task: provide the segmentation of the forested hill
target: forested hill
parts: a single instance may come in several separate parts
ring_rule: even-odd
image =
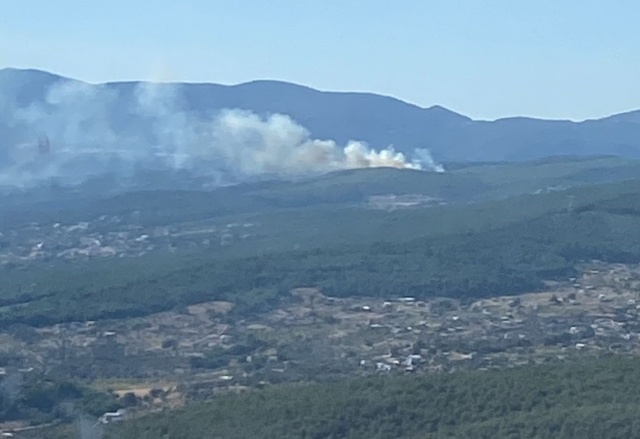
[[[165,189],[140,188],[127,192],[113,193],[109,190],[117,186],[116,182],[90,181],[77,188],[45,187],[0,195],[0,212],[3,216],[2,228],[9,228],[32,222],[58,222],[89,221],[104,215],[130,215],[135,211],[137,223],[149,225],[167,224],[284,209],[313,208],[319,206],[367,205],[371,197],[383,195],[422,195],[433,203],[449,205],[488,201],[529,194],[537,194],[577,187],[640,180],[640,161],[609,156],[548,158],[520,163],[451,163],[446,173],[439,173],[380,168],[339,171],[295,180],[272,180],[206,190],[189,188],[189,180],[168,180]]]
[[[539,366],[525,366],[509,370],[465,372],[443,375],[374,378],[310,385],[285,385],[239,395],[231,394],[219,396],[210,403],[192,406],[185,409],[150,416],[127,423],[111,432],[110,438],[127,439],[266,438],[401,439],[514,439],[518,438],[555,439],[626,439],[640,437],[640,362],[636,359],[618,358],[596,360],[587,358],[565,363]]]
[[[198,302],[219,299],[235,301],[237,313],[254,313],[275,306],[293,287],[318,286],[328,295],[393,297],[411,295],[421,298],[440,296],[471,298],[536,291],[548,279],[566,279],[574,274],[574,265],[581,261],[595,259],[611,262],[639,263],[640,259],[640,192],[637,182],[580,189],[569,192],[510,199],[487,206],[467,206],[454,209],[419,209],[378,216],[378,223],[364,210],[330,210],[321,215],[307,215],[293,229],[289,211],[271,218],[273,228],[281,227],[282,233],[269,238],[271,251],[245,253],[200,251],[179,258],[171,256],[97,260],[74,264],[42,264],[3,273],[0,279],[1,300],[0,323],[7,325],[18,322],[39,325],[63,321],[138,316]],[[290,251],[293,242],[302,242],[306,245]],[[344,229],[355,231],[352,235],[344,235]]]

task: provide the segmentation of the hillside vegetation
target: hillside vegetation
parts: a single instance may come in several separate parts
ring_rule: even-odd
[[[640,179],[640,162],[614,157],[600,157],[578,158],[572,157],[541,160],[516,164],[505,163],[487,164],[456,164],[449,172],[437,173],[383,168],[342,171],[295,181],[271,181],[220,188],[211,191],[195,190],[182,180],[171,181],[173,189],[139,190],[127,193],[113,194],[109,190],[117,186],[115,180],[108,188],[90,181],[82,188],[70,189],[52,187],[5,196],[0,199],[4,227],[18,226],[31,222],[64,222],[85,221],[104,215],[131,216],[135,211],[135,223],[147,225],[160,225],[233,216],[269,213],[284,209],[300,209],[353,206],[362,207],[370,196],[388,194],[421,194],[451,204],[488,201],[566,188],[636,180]]]
[[[4,378],[0,381],[0,422],[29,419],[34,425],[58,420],[71,421],[79,412],[96,417],[100,416],[106,411],[111,411],[122,407],[122,403],[114,395],[104,392],[100,392],[74,382],[60,380],[34,373],[24,376],[15,374]]]
[[[567,363],[536,366],[525,366],[509,370],[464,372],[446,375],[415,376],[357,379],[341,382],[305,385],[285,385],[238,395],[230,394],[216,397],[212,402],[150,416],[129,422],[111,432],[111,438],[128,439],[280,438],[385,439],[441,439],[448,438],[491,439],[515,438],[558,439],[625,439],[640,436],[640,362],[636,359],[618,358],[596,360],[585,358]]]
[[[545,279],[566,278],[572,275],[574,265],[582,260],[597,259],[612,262],[640,263],[640,183],[626,183],[507,200],[490,205],[410,210],[379,216],[376,224],[366,210],[339,210],[318,216],[308,215],[295,227],[282,216],[272,217],[273,227],[281,230],[259,253],[255,248],[227,253],[199,251],[180,257],[164,255],[134,259],[108,259],[76,264],[33,265],[29,268],[5,272],[0,279],[0,323],[7,325],[17,323],[40,325],[63,321],[137,316],[204,301],[220,299],[235,301],[237,313],[257,312],[274,306],[294,287],[319,286],[328,294],[336,296],[375,296],[384,297],[410,295],[420,298],[439,296],[471,298],[536,291]],[[345,228],[360,231],[351,235],[342,232]],[[295,243],[304,243],[296,250],[289,250]],[[567,207],[567,197],[575,201]]]

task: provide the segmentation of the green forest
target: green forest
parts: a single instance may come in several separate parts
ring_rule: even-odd
[[[108,411],[113,411],[122,407],[122,403],[113,395],[95,390],[77,383],[61,380],[35,373],[17,374],[2,377],[0,381],[0,422],[28,419],[34,424],[40,424],[52,421],[72,421],[79,413],[97,417]]]
[[[333,383],[284,385],[238,394],[224,394],[209,402],[134,420],[112,430],[109,437],[123,439],[147,439],[177,438],[186,439],[240,438],[375,439],[380,438],[425,439],[458,438],[479,439],[562,438],[625,439],[640,436],[640,360],[615,357],[602,359],[583,358],[564,363],[524,366],[507,370],[480,371],[416,376],[362,378]]]
[[[3,215],[3,224],[10,227],[34,221],[45,222],[72,222],[83,221],[103,215],[131,215],[134,211],[140,224],[167,224],[243,214],[271,212],[278,209],[307,208],[316,206],[361,204],[369,195],[390,194],[422,194],[455,203],[483,202],[534,193],[538,190],[550,187],[570,188],[596,186],[608,183],[637,181],[640,174],[640,161],[610,156],[587,157],[553,157],[520,163],[449,163],[447,173],[437,173],[381,168],[346,170],[293,181],[270,180],[218,188],[214,190],[178,189],[137,189],[130,192],[116,191],[112,194],[102,185],[94,188],[89,180],[84,187],[68,188],[55,186],[38,188],[31,191],[0,195],[0,205]]]
[[[179,257],[151,256],[137,259],[92,261],[85,263],[44,266],[4,273],[0,280],[0,325],[23,323],[37,326],[65,321],[138,316],[209,300],[229,300],[236,303],[235,312],[244,315],[269,309],[285,298],[292,287],[320,286],[326,294],[339,297],[352,296],[396,297],[410,295],[419,298],[445,296],[465,299],[534,291],[541,288],[543,280],[568,278],[573,274],[576,263],[585,260],[632,263],[640,262],[640,191],[635,183],[577,190],[573,195],[575,202],[570,208],[557,206],[568,196],[555,194],[543,197],[518,198],[497,203],[494,208],[472,206],[429,214],[429,209],[407,211],[396,217],[397,227],[405,231],[405,240],[388,240],[373,232],[364,238],[338,243],[330,240],[326,245],[308,245],[298,250],[253,252],[253,256],[201,252]],[[460,227],[442,227],[435,232],[422,222],[434,217],[444,224],[446,211],[455,218],[466,218],[468,222]],[[343,226],[340,220],[327,224],[324,217],[321,223],[310,222],[306,233],[313,233],[314,226],[323,227],[322,234]],[[476,218],[482,225],[470,226]],[[416,237],[409,240],[412,228]]]

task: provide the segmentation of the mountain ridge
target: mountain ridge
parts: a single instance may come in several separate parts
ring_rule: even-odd
[[[640,110],[629,111],[600,118],[575,122],[570,120],[546,119],[518,116],[488,120],[475,120],[441,106],[421,107],[390,96],[364,92],[322,91],[311,87],[278,80],[254,80],[234,85],[196,82],[152,83],[161,90],[170,90],[178,95],[185,111],[205,118],[223,109],[231,108],[250,111],[264,117],[276,113],[286,114],[307,129],[313,138],[334,140],[342,146],[350,140],[361,140],[376,148],[383,148],[392,145],[399,151],[411,156],[416,148],[428,148],[437,161],[519,161],[558,155],[615,155],[640,159]],[[39,70],[7,68],[0,70],[0,89],[6,101],[0,108],[0,131],[4,120],[12,120],[10,104],[17,103],[20,109],[42,104],[50,87],[58,83],[75,83],[93,90],[104,89],[114,93],[118,99],[104,105],[116,128],[127,124],[121,120],[135,98],[136,87],[150,83],[142,81],[123,81],[92,84]],[[28,138],[33,138],[34,127],[22,127],[22,131],[9,123],[3,123],[11,142],[23,142]],[[143,124],[131,121],[144,135],[148,129]],[[128,119],[138,116],[129,110]]]
[[[640,108],[623,111],[599,117],[594,117],[577,120],[566,118],[545,118],[526,115],[516,115],[493,118],[473,118],[450,109],[443,105],[437,104],[429,106],[422,106],[388,94],[366,91],[327,90],[293,82],[275,79],[255,79],[243,82],[229,84],[201,81],[163,81],[159,82],[144,80],[121,80],[98,82],[91,82],[60,74],[34,68],[25,68],[5,67],[0,69],[0,76],[4,73],[10,72],[15,73],[35,74],[60,80],[77,82],[93,86],[103,86],[120,85],[155,84],[173,86],[212,86],[222,88],[239,88],[252,87],[258,85],[270,85],[290,87],[323,94],[362,96],[373,96],[392,100],[417,109],[439,111],[458,116],[473,122],[495,122],[507,120],[528,120],[552,122],[569,122],[577,124],[587,122],[600,121],[615,118],[637,118],[640,122]]]

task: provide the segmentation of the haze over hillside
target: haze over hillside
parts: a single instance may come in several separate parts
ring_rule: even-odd
[[[0,69],[0,163],[4,166],[2,184],[26,185],[54,177],[74,184],[96,174],[117,173],[120,179],[155,170],[187,170],[215,185],[263,176],[301,176],[343,169],[385,166],[442,171],[439,161],[517,161],[554,155],[588,155],[605,154],[640,158],[640,111],[580,123],[515,117],[493,121],[476,121],[438,106],[423,108],[389,97],[366,93],[324,92],[293,84],[275,81],[257,81],[231,86],[215,84],[152,84],[140,82],[126,82],[92,85],[36,70]],[[40,136],[40,151],[55,152],[56,159],[41,160],[37,143]]]
[[[3,70],[0,75],[3,102],[0,107],[4,124],[4,169],[0,185],[29,186],[54,178],[65,184],[76,184],[98,175],[117,175],[119,180],[133,179],[153,171],[183,171],[191,177],[203,177],[213,186],[260,177],[297,177],[344,169],[379,167],[439,171],[444,170],[433,161],[427,150],[416,148],[409,156],[397,151],[391,146],[375,149],[361,141],[350,139],[340,145],[330,138],[318,139],[287,114],[256,109],[201,90],[196,86],[176,84],[126,83],[92,85],[37,71]]]

